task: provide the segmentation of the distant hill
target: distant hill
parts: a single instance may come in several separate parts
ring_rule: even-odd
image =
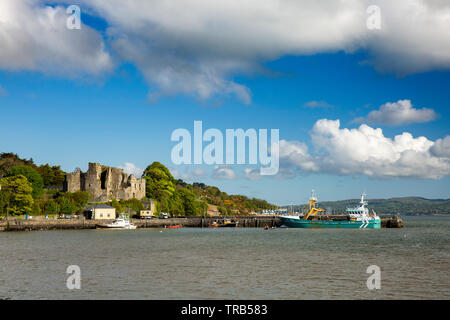
[[[374,209],[378,215],[386,215],[390,214],[401,215],[422,215],[445,214],[450,214],[450,199],[427,199],[419,197],[398,197],[400,198],[380,199],[367,199],[369,209]],[[326,209],[328,213],[339,214],[345,213],[346,208],[358,205],[360,199],[352,199],[348,200],[319,202],[315,205],[317,206]],[[307,207],[307,203],[303,205],[294,205],[293,207],[294,211],[306,211]],[[283,206],[283,208],[287,208],[290,210],[291,206]]]

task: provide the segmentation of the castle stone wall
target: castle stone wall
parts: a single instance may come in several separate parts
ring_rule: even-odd
[[[89,167],[87,172],[83,173],[79,170],[73,173],[67,174],[65,178],[64,191],[72,192],[81,191],[90,191],[90,201],[95,202],[101,202],[116,199],[122,199],[126,200],[134,198],[141,199],[145,197],[145,188],[146,186],[144,178],[137,178],[133,175],[128,175],[122,171],[123,169],[104,166],[97,163],[89,163]]]

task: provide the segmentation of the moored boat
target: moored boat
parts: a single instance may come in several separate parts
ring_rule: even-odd
[[[137,227],[131,223],[130,222],[128,216],[124,214],[122,214],[111,223],[109,224],[100,224],[96,225],[96,228],[105,229],[136,229]]]
[[[232,221],[228,219],[224,219],[220,224],[218,221],[211,222],[208,226],[208,228],[229,227],[235,227],[237,226],[237,222],[236,221]]]
[[[300,228],[358,228],[362,229],[371,228],[377,229],[381,228],[381,220],[372,209],[372,214],[369,214],[369,211],[366,206],[368,203],[364,199],[365,194],[363,193],[361,197],[360,205],[353,208],[347,208],[347,217],[343,219],[341,218],[334,219],[329,216],[326,220],[316,216],[317,212],[325,212],[325,210],[315,207],[317,200],[313,190],[312,195],[309,201],[309,211],[303,216],[296,215],[288,216],[280,216],[281,223],[287,227]]]
[[[208,225],[208,228],[217,228],[219,225],[217,221],[215,221],[211,223]]]
[[[237,223],[227,219],[225,219],[222,224],[217,225],[220,227],[236,227],[237,225]]]

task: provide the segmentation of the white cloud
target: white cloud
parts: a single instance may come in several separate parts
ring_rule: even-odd
[[[343,175],[365,175],[376,178],[413,178],[438,179],[450,174],[450,138],[440,139],[434,142],[424,137],[414,138],[410,133],[405,132],[392,138],[385,137],[380,127],[375,129],[365,124],[355,129],[340,128],[340,120],[333,120],[321,119],[316,122],[311,132],[312,143],[316,150],[315,155],[310,155],[303,143],[295,141],[280,141],[280,166],[285,167],[294,167],[303,172],[316,172]]]
[[[250,180],[257,180],[262,178],[262,176],[260,173],[260,169],[258,168],[244,168],[243,173],[244,171],[244,178]]]
[[[366,121],[373,124],[398,125],[413,123],[420,123],[427,122],[437,119],[437,114],[433,109],[425,108],[417,109],[413,107],[410,100],[399,100],[396,102],[388,102],[380,106],[379,110],[375,110],[371,111],[365,119],[361,118],[357,119],[359,121]]]
[[[445,137],[446,138],[436,140],[436,141],[432,148],[431,147],[431,151],[435,156],[439,157],[450,158],[450,135],[449,135]]]
[[[332,108],[333,106],[329,104],[325,101],[321,100],[321,101],[312,100],[304,104],[304,107],[311,108]]]
[[[66,26],[67,15],[64,7],[59,6],[53,7],[40,5],[41,1],[31,0],[0,0],[0,69],[14,71],[36,71],[48,74],[59,75],[71,78],[78,77],[85,74],[94,75],[100,75],[112,69],[112,61],[110,55],[106,52],[102,36],[95,30],[85,25],[79,30],[69,30]]]
[[[323,170],[344,174],[363,174],[375,177],[407,177],[430,178],[439,178],[450,173],[450,160],[437,158],[430,154],[430,149],[434,143],[424,137],[414,138],[408,131],[391,139],[384,136],[380,128],[375,129],[363,124],[357,129],[341,129],[339,120],[334,121],[323,119],[316,122],[312,131],[312,140],[314,145],[328,153],[322,160],[321,166]]]
[[[367,63],[374,66],[379,72],[393,72],[401,76],[420,72],[450,68],[450,2],[438,0],[399,0],[395,1],[385,0],[379,0],[375,3],[381,8],[381,30],[369,32],[364,39],[365,47],[371,56]]]
[[[124,172],[128,174],[132,174],[137,177],[141,177],[143,173],[144,170],[137,167],[136,166],[135,164],[129,162],[125,162],[124,166],[119,168],[125,169],[124,170]]]
[[[291,166],[289,167],[280,167],[278,173],[272,176],[268,176],[276,179],[291,179],[295,177],[296,175],[295,168]]]
[[[218,165],[217,167],[216,165],[212,173],[212,178],[217,179],[223,179],[230,180],[238,178],[235,172],[230,166],[226,165]]]
[[[234,0],[219,0],[215,1],[197,0],[189,0],[189,6],[158,1],[118,0],[105,1],[93,0],[84,0],[85,4],[94,8],[113,27],[108,31],[113,40],[113,47],[123,59],[135,63],[142,72],[151,86],[151,97],[162,95],[171,95],[181,93],[195,96],[203,99],[212,97],[234,95],[245,103],[250,103],[251,97],[249,89],[233,81],[234,75],[251,74],[262,70],[261,64],[287,54],[313,54],[317,52],[348,49],[353,46],[353,42],[365,33],[365,7],[354,0],[345,5],[332,1],[323,4],[308,0],[300,2],[293,1],[257,0],[240,1]]]
[[[77,0],[84,12],[91,11],[108,22],[107,38],[108,46],[122,60],[136,65],[150,85],[150,96],[185,94],[204,99],[234,95],[245,103],[251,103],[251,91],[233,79],[237,76],[263,72],[265,63],[286,55],[310,55],[326,52],[368,50],[368,60],[364,62],[373,66],[380,71],[404,75],[431,70],[450,69],[450,5],[449,1],[425,0],[380,0],[376,3],[381,9],[381,30],[368,30],[366,8],[374,3],[370,0],[324,1],[308,0],[246,0],[192,0],[186,3],[151,0]],[[84,25],[81,30],[69,30],[65,28],[66,13],[62,7],[43,7],[44,0],[1,0],[0,5],[0,68],[10,70],[32,70],[47,73],[62,73],[69,76],[79,72],[98,74],[111,69],[111,59],[98,32]],[[66,6],[68,1],[56,1]]]
[[[370,30],[365,26],[368,15],[365,9],[374,2],[367,0],[329,1],[303,0],[299,1],[259,0],[240,1],[236,0],[190,0],[188,6],[161,1],[83,0],[86,5],[95,9],[113,27],[108,31],[114,42],[114,48],[123,58],[136,64],[152,87],[152,95],[167,94],[191,94],[201,98],[233,94],[248,104],[251,98],[249,89],[233,81],[233,76],[260,72],[264,63],[286,55],[311,55],[317,53],[339,51],[352,52],[361,49],[367,49],[369,54],[368,64],[383,72],[393,72],[402,75],[436,69],[448,69],[450,65],[450,18],[450,6],[444,2],[417,0],[378,0],[377,5],[381,7],[382,30]]]
[[[203,169],[199,168],[196,168],[182,172],[180,170],[173,168],[169,168],[170,171],[172,175],[175,179],[181,179],[187,181],[193,181],[206,177],[206,173]]]
[[[285,140],[280,140],[279,144],[279,148],[280,164],[285,165],[294,165],[303,171],[307,171],[314,172],[319,170],[318,166],[313,157],[309,154],[307,145],[305,143],[294,141],[289,142]]]

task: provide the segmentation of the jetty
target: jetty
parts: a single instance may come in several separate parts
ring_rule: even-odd
[[[277,227],[281,227],[281,222],[278,216],[266,216],[234,216],[212,217],[193,216],[191,217],[160,219],[131,219],[131,222],[139,228],[165,228],[172,225],[179,225],[182,227],[205,228],[214,222],[223,223],[224,220],[230,220],[236,222],[236,227],[241,228],[256,228]],[[27,220],[10,218],[8,221],[4,220],[0,220],[0,231],[26,231],[49,230],[68,230],[91,229],[95,229],[97,224],[110,222],[114,221],[87,219],[83,217],[72,219],[37,219]],[[381,216],[382,228],[399,228],[403,227],[402,219],[397,216]],[[316,219],[338,219],[339,217],[335,215],[320,215],[313,218]]]

